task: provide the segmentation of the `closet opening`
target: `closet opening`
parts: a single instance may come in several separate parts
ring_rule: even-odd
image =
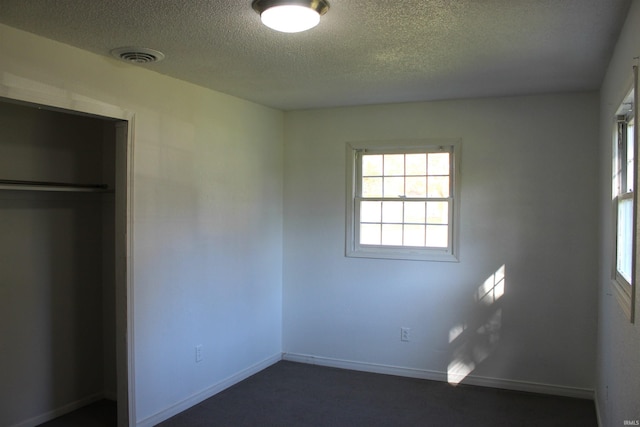
[[[131,371],[129,282],[130,232],[129,173],[131,116],[112,117],[0,97],[0,259],[0,367],[0,393],[3,397],[0,407],[0,425],[28,427],[38,425],[96,402],[106,402],[118,427],[128,426],[130,418]]]

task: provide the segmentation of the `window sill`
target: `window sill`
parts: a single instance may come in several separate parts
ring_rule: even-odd
[[[414,261],[454,262],[459,262],[458,257],[454,254],[449,253],[445,251],[440,252],[434,251],[427,252],[418,250],[414,251],[402,249],[370,248],[358,248],[360,249],[348,250],[346,254],[347,257],[362,258],[385,259],[407,260]]]

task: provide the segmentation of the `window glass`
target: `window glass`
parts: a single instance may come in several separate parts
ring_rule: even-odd
[[[367,245],[380,245],[381,241],[381,224],[360,224],[360,244]]]
[[[449,204],[445,202],[427,202],[427,222],[431,224],[447,224],[448,220],[448,208]]]
[[[378,201],[362,201],[361,204],[360,217],[362,223],[381,223],[381,208],[382,202]]]
[[[403,197],[405,193],[404,184],[404,177],[390,177],[384,176],[384,185],[383,196],[386,198],[396,198]]]
[[[362,179],[362,197],[370,197],[374,198],[383,196],[383,181],[381,177],[376,177],[374,178],[370,177],[366,177]]]
[[[428,167],[429,175],[449,175],[450,165],[450,153],[428,153]]]
[[[403,223],[403,202],[385,201],[382,207],[382,221],[385,223]]]
[[[389,154],[384,156],[384,176],[405,176],[404,169],[404,154]]]
[[[383,166],[383,155],[364,155],[363,158],[362,176],[382,176]]]
[[[432,247],[439,247],[443,248],[448,246],[448,227],[445,225],[428,225],[426,228],[426,245]]]
[[[427,176],[412,176],[406,178],[406,197],[423,198],[427,196]]]
[[[623,192],[630,192],[634,191],[634,147],[633,140],[634,124],[633,119],[627,123],[627,135],[626,142],[627,140],[626,161],[626,186],[623,190]]]
[[[404,242],[403,242],[405,246],[420,247],[425,247],[425,233],[426,225],[405,225],[404,228]]]
[[[381,244],[389,246],[401,246],[403,243],[403,229],[401,224],[382,224],[382,240]]]
[[[618,224],[617,247],[617,270],[624,278],[628,283],[632,283],[632,235],[633,213],[633,199],[622,199],[618,205]]]
[[[406,176],[427,176],[427,155],[424,153],[420,153],[418,154],[406,154]]]
[[[428,181],[428,197],[441,198],[449,197],[449,176],[429,176]]]
[[[412,224],[424,224],[426,220],[425,210],[426,206],[425,202],[404,202],[404,222]]]

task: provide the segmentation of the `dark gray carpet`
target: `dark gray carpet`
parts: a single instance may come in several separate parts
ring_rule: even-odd
[[[271,427],[325,426],[402,427],[430,426],[443,427],[515,427],[542,427],[565,426],[597,427],[594,403],[589,400],[576,399],[469,386],[452,386],[446,383],[351,371],[282,361],[159,425],[163,427]]]
[[[60,417],[40,425],[39,427],[115,427],[117,423],[117,415],[116,402],[107,400],[102,400]]]

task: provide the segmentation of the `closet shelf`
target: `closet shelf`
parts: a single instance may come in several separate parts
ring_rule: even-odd
[[[73,192],[109,192],[108,184],[86,184],[64,183],[57,182],[37,181],[10,180],[0,179],[0,190],[17,190],[30,191]]]

